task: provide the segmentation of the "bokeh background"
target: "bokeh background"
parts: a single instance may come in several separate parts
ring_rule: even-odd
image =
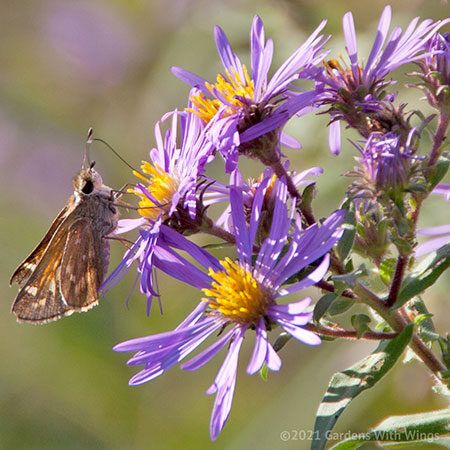
[[[111,347],[122,340],[172,328],[198,301],[199,293],[178,282],[161,277],[164,315],[156,309],[146,318],[144,297],[134,292],[127,307],[125,302],[134,280],[132,273],[103,298],[99,306],[87,314],[76,315],[42,327],[18,325],[9,311],[17,289],[8,287],[9,274],[36,244],[71,192],[71,179],[80,167],[86,130],[91,126],[132,164],[138,165],[153,144],[153,124],[167,110],[184,107],[188,88],[169,73],[170,65],[182,66],[212,79],[220,68],[212,38],[212,27],[218,23],[226,30],[236,50],[247,59],[249,26],[255,12],[261,15],[276,47],[274,67],[285,59],[325,17],[329,20],[327,31],[336,35],[330,45],[333,57],[342,53],[341,17],[349,8],[354,13],[361,48],[369,48],[384,3],[380,1],[269,1],[163,0],[0,1],[0,293],[0,449],[175,449],[179,448],[262,449],[308,449],[310,443],[299,441],[281,442],[279,435],[282,430],[311,430],[318,405],[331,375],[360,359],[376,346],[369,342],[327,343],[313,349],[290,342],[282,351],[283,367],[279,374],[271,374],[268,382],[244,374],[250,347],[244,348],[232,412],[228,424],[216,443],[209,442],[208,425],[213,400],[204,394],[219,367],[220,357],[195,374],[175,369],[159,379],[140,387],[127,387],[128,378],[135,372],[125,365],[126,355],[113,353]],[[337,432],[362,432],[390,414],[406,414],[445,406],[444,401],[430,391],[430,379],[424,368],[415,363],[397,367],[382,383],[356,400],[338,422]],[[327,173],[319,180],[316,207],[323,216],[337,207],[349,181],[340,175],[353,166],[354,149],[348,144],[340,158],[331,157],[327,150],[326,118],[312,115],[292,123],[288,128],[305,146],[301,151],[288,153],[298,170],[321,164]],[[404,25],[415,16],[442,18],[449,14],[448,4],[435,0],[392,1],[395,22]],[[102,145],[94,145],[93,156],[106,183],[116,188],[133,179],[127,167]],[[448,327],[448,295],[450,284],[448,277],[430,291],[427,298],[441,331]],[[437,225],[449,222],[449,205],[432,198],[426,208],[422,225]],[[417,90],[402,91],[400,96],[412,106],[425,107]],[[114,243],[111,268],[119,261],[124,247]],[[242,167],[246,175],[255,175],[260,167],[246,161]],[[223,165],[218,161],[209,172],[223,178]],[[212,242],[199,238],[201,244]]]

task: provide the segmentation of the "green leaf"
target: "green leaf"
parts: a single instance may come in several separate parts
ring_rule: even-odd
[[[350,309],[350,308],[356,304],[355,300],[346,298],[338,298],[331,304],[327,311],[330,316],[333,316],[341,314],[345,312]]]
[[[365,332],[370,331],[370,329],[368,325],[371,321],[371,318],[364,314],[356,314],[351,317],[351,323],[355,330],[356,330],[358,338],[360,338]]]
[[[418,295],[436,282],[439,277],[450,265],[450,244],[447,244],[429,255],[416,269],[413,273],[406,277],[403,283],[396,303],[393,307],[398,308],[412,298]]]
[[[450,162],[450,155],[447,153],[443,153],[438,159],[437,163],[434,167],[432,172],[429,177],[430,187],[430,191],[443,179],[447,172],[449,168]]]
[[[333,375],[323,400],[318,409],[315,425],[314,436],[319,437],[312,442],[311,450],[323,450],[326,444],[329,433],[333,428],[340,415],[356,396],[375,385],[393,366],[403,352],[410,340],[413,332],[413,325],[409,324],[395,339],[380,344],[376,351],[342,372],[339,372]]]
[[[414,323],[417,328],[417,332],[422,339],[426,342],[433,342],[439,339],[440,337],[435,328],[432,319],[433,315],[429,312],[423,300],[419,297],[414,297],[408,304],[406,308],[415,316]]]
[[[319,299],[314,308],[313,315],[313,319],[315,322],[319,322],[331,305],[339,296],[335,293],[327,293]]]
[[[279,352],[286,344],[292,337],[291,335],[285,332],[282,332],[277,338],[274,343],[273,346],[274,350],[277,352]]]
[[[388,286],[391,284],[391,280],[395,270],[397,258],[388,258],[384,260],[383,260],[379,268],[379,271],[380,277],[383,283]]]
[[[450,432],[450,409],[432,411],[432,412],[401,416],[394,416],[387,419],[367,433],[355,433],[355,436],[345,440],[333,446],[330,450],[345,450],[356,449],[368,442],[378,442],[383,443],[383,447],[390,448],[416,448],[426,445],[435,445],[439,448],[450,448],[450,437],[442,436]]]
[[[354,241],[356,232],[355,221],[355,215],[353,211],[348,211],[343,224],[342,227],[344,230],[343,234],[336,247],[337,253],[341,261],[345,261],[349,254],[353,246]]]
[[[351,287],[358,281],[359,278],[369,275],[368,274],[367,270],[364,264],[362,264],[359,267],[352,272],[341,275],[335,275],[331,277],[337,288],[339,284],[342,288]]]
[[[260,370],[260,375],[263,380],[263,381],[267,381],[269,372],[268,368],[266,364],[264,364]]]

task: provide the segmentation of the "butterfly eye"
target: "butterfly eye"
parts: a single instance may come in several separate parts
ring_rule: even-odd
[[[94,188],[94,184],[92,180],[86,180],[81,190],[82,193],[86,194],[90,194],[93,192]]]

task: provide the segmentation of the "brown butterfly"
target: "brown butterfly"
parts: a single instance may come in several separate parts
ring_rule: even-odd
[[[45,236],[35,249],[15,271],[11,277],[10,284],[18,282],[20,289],[11,310],[17,317],[18,322],[26,322],[36,324],[43,324],[77,312],[87,311],[98,304],[99,289],[108,269],[110,244],[107,236],[117,227],[118,215],[114,202],[113,190],[103,184],[101,176],[93,168],[95,163],[89,161],[88,150],[93,133],[90,128],[82,168],[73,180],[74,192],[67,204],[54,220]]]

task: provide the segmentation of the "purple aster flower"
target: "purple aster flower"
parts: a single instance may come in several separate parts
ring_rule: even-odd
[[[396,192],[402,192],[408,186],[412,171],[413,153],[412,142],[415,132],[414,128],[410,133],[407,144],[403,145],[400,138],[396,133],[390,132],[385,134],[377,132],[371,133],[363,147],[355,144],[361,156],[355,158],[361,165],[348,175],[357,176],[358,180],[354,182],[351,188],[351,192],[356,197],[365,198],[376,197],[380,193],[387,193],[392,194]]]
[[[254,331],[256,336],[253,353],[247,368],[247,373],[254,374],[264,366],[273,371],[278,371],[281,366],[281,361],[268,339],[268,331],[278,325],[296,339],[309,345],[320,344],[320,337],[302,327],[312,319],[312,313],[307,311],[311,298],[306,298],[289,304],[280,304],[278,300],[286,295],[298,292],[320,281],[327,272],[329,264],[329,251],[341,236],[340,227],[345,211],[336,211],[320,226],[316,224],[302,231],[297,222],[291,232],[292,220],[286,204],[287,190],[285,182],[277,180],[274,185],[275,199],[273,219],[269,235],[259,248],[255,250],[255,240],[266,186],[262,184],[256,192],[249,225],[246,220],[244,210],[244,197],[238,186],[230,188],[230,197],[238,257],[235,262],[229,258],[220,261],[173,230],[162,224],[161,240],[155,253],[155,265],[168,274],[201,290],[204,296],[202,301],[195,309],[175,330],[132,340],[117,345],[114,350],[136,352],[127,364],[145,366],[142,370],[130,379],[130,385],[137,385],[147,382],[160,375],[186,358],[208,338],[215,340],[181,366],[184,370],[195,370],[207,363],[221,350],[228,345],[225,359],[214,382],[206,394],[216,394],[210,425],[211,438],[216,439],[226,423],[230,412],[235,386],[239,351],[246,334]],[[206,269],[206,273],[180,255],[175,249],[183,250]],[[298,273],[308,267],[313,268],[301,277]],[[291,281],[296,274],[296,281]]]
[[[176,111],[165,115],[155,126],[155,135],[157,146],[150,151],[150,161],[143,161],[140,172],[133,172],[141,181],[130,191],[139,197],[139,211],[141,218],[120,220],[115,234],[125,233],[139,227],[139,236],[130,249],[126,252],[122,261],[103,284],[103,288],[117,282],[121,275],[128,270],[135,260],[140,260],[138,270],[141,280],[140,285],[141,291],[147,295],[149,312],[151,300],[157,293],[155,289],[151,263],[160,230],[162,224],[187,220],[193,222],[198,218],[197,203],[197,179],[202,173],[214,150],[211,142],[205,135],[206,130],[197,115],[189,113]],[[171,123],[164,136],[161,131],[161,124],[171,118]],[[177,143],[178,128],[181,136],[181,144]]]
[[[365,64],[361,63],[362,59],[358,54],[356,35],[352,12],[346,13],[343,18],[343,28],[349,62],[349,67],[342,66],[337,60],[331,60],[325,63],[325,69],[319,74],[311,72],[311,76],[319,79],[318,87],[323,93],[321,104],[330,106],[329,111],[333,125],[329,131],[330,148],[335,155],[340,152],[340,131],[338,121],[343,120],[366,137],[373,131],[387,132],[392,130],[395,125],[409,132],[407,125],[403,121],[400,112],[392,104],[394,95],[385,93],[384,87],[394,82],[385,79],[389,73],[407,63],[429,57],[433,52],[426,46],[429,40],[439,28],[448,23],[449,19],[439,21],[425,20],[419,23],[418,17],[412,20],[404,32],[400,27],[395,27],[388,36],[391,19],[391,7],[387,5],[384,9],[379,22],[377,32],[372,48]]]
[[[262,175],[256,179],[244,180],[238,169],[233,175],[234,185],[239,187],[243,194],[243,200],[246,216],[249,218],[259,186],[264,183],[266,187],[261,213],[261,222],[264,222],[269,228],[265,227],[260,222],[260,229],[264,229],[267,231],[262,235],[266,237],[270,228],[270,217],[273,211],[274,195],[273,187],[277,177],[271,168],[266,168]],[[216,224],[231,232],[233,231],[231,209],[231,205],[229,204],[230,186],[216,181],[208,188],[203,197],[205,206],[209,206],[227,202],[227,206],[216,222]],[[319,167],[313,167],[304,171],[297,173],[289,171],[289,165],[287,161],[284,165],[286,171],[291,178],[294,185],[297,189],[306,187],[316,182],[310,178],[323,174],[323,169]]]
[[[303,45],[299,47],[275,73],[269,81],[268,74],[272,60],[274,42],[265,40],[263,21],[255,15],[250,34],[251,56],[251,73],[233,51],[224,31],[219,27],[215,28],[215,39],[218,52],[224,67],[224,74],[219,74],[215,83],[210,83],[199,76],[175,66],[172,71],[179,79],[201,90],[198,94],[191,96],[191,101],[197,108],[196,113],[207,123],[214,118],[220,118],[211,130],[211,138],[226,161],[226,171],[230,172],[235,169],[239,153],[259,159],[266,165],[270,165],[279,159],[279,142],[292,146],[292,139],[280,135],[280,131],[290,117],[297,113],[306,113],[308,107],[314,104],[318,93],[311,91],[299,93],[292,83],[300,78],[305,70],[320,63],[326,55],[322,48],[327,39],[319,34],[325,25],[324,20]]]
[[[450,114],[450,33],[437,33],[429,40],[428,47],[429,55],[418,63],[423,73],[415,73],[423,80],[423,84],[419,84],[418,87],[425,91],[429,102],[432,106],[438,109],[442,109],[446,114]]]
[[[418,235],[429,236],[433,238],[426,242],[421,244],[416,248],[415,254],[416,258],[434,251],[445,245],[450,243],[450,224],[444,225],[430,228],[422,229],[418,231]],[[434,189],[433,193],[436,194],[443,195],[448,202],[450,199],[450,184],[440,184]]]

